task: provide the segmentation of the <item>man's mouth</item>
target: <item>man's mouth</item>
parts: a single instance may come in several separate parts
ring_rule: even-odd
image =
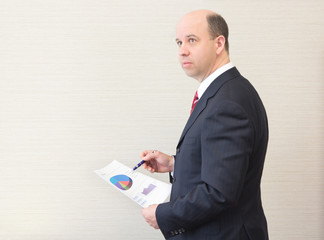
[[[192,62],[188,61],[184,61],[183,60],[182,65],[184,68],[188,67],[192,65]]]

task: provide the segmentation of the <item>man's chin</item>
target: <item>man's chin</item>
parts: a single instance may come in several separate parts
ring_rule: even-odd
[[[195,73],[192,71],[186,70],[188,69],[183,69],[185,73],[187,76],[195,79],[199,81],[200,82],[199,78],[196,73]]]

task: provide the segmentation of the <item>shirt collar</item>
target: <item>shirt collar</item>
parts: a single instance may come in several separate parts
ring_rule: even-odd
[[[203,80],[199,86],[198,90],[197,91],[199,100],[201,98],[203,94],[212,82],[219,76],[223,73],[230,69],[234,67],[234,65],[230,62],[227,64],[226,64],[219,68],[211,74],[204,80]]]

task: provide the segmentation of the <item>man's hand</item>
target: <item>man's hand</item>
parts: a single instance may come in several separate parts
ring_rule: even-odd
[[[146,208],[142,209],[142,214],[146,221],[149,225],[156,229],[160,229],[159,228],[156,218],[156,214],[155,216],[156,209],[158,205],[157,204],[153,204]]]
[[[145,169],[153,173],[154,172],[164,173],[167,172],[172,172],[174,167],[174,159],[173,157],[156,150],[144,150],[141,155],[141,159],[145,160],[145,162],[143,165]]]

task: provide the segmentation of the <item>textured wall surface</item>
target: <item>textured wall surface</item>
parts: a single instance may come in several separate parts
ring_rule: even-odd
[[[160,232],[150,228],[142,218],[140,207],[116,191],[94,174],[93,170],[100,168],[116,159],[129,166],[139,161],[140,152],[145,149],[157,149],[172,154],[188,116],[193,95],[198,85],[196,81],[185,76],[177,62],[177,47],[174,40],[176,23],[183,14],[194,9],[209,8],[222,14],[228,22],[230,30],[230,52],[232,61],[244,76],[254,84],[262,98],[268,113],[270,128],[270,140],[262,184],[264,208],[268,219],[271,240],[287,240],[324,239],[324,110],[324,2],[320,0],[256,1],[170,1],[141,0],[137,1],[71,0],[60,1],[48,0],[2,0],[0,6],[0,240],[64,240],[145,239],[150,240],[163,238]],[[167,182],[168,176],[155,174],[156,178]]]

